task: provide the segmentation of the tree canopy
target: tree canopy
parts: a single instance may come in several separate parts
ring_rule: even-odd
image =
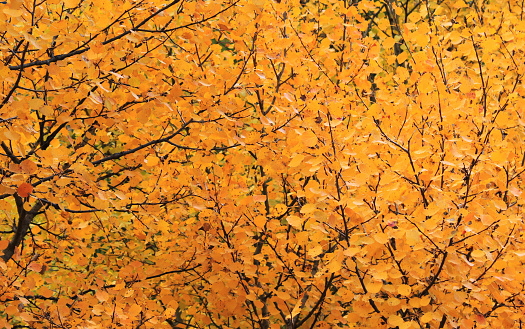
[[[525,169],[524,2],[512,0],[213,0],[10,0],[0,6],[0,253],[0,327],[11,328],[428,328],[521,328],[525,319],[524,226],[522,190]]]

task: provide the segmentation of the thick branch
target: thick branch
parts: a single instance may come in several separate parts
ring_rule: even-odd
[[[6,144],[2,141],[0,144],[1,148],[5,151],[7,155],[14,163],[19,164],[21,163],[20,159],[18,159],[16,155],[14,155]]]
[[[15,251],[16,247],[18,247],[27,233],[29,226],[33,219],[38,213],[44,205],[42,202],[38,201],[35,203],[29,211],[24,210],[23,205],[23,199],[15,193],[15,198],[18,209],[20,214],[19,219],[18,225],[15,233],[6,249],[5,248],[3,252],[2,259],[6,262],[12,257]]]

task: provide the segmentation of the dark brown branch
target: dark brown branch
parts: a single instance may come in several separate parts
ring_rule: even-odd
[[[167,142],[174,137],[179,134],[190,124],[194,122],[192,118],[190,120],[175,132],[167,137],[155,140],[141,145],[135,148],[129,150],[116,153],[103,158],[92,162],[95,166],[108,161],[117,159],[126,155],[131,154],[135,152],[150,146],[165,142]]]
[[[18,87],[19,84],[23,73],[23,67],[25,60],[25,58],[29,44],[29,42],[27,42],[25,47],[23,51],[21,60],[20,65],[19,69],[18,67],[19,72],[17,78],[17,79],[13,85],[13,86],[0,105],[0,109],[1,108],[8,102],[10,98]],[[17,68],[12,69],[17,71]]]
[[[314,314],[317,309],[321,307],[322,303],[325,301],[329,288],[332,287],[332,283],[335,277],[335,273],[332,273],[332,274],[329,279],[328,278],[325,282],[325,287],[318,300],[314,306],[310,311],[302,320],[295,324],[294,323],[294,327],[299,328]]]
[[[79,50],[72,51],[68,53],[54,56],[46,60],[39,60],[31,62],[26,64],[22,64],[15,66],[10,66],[8,67],[12,70],[19,70],[34,66],[48,65],[55,62],[62,60],[75,55],[81,54],[89,50],[90,49],[88,46],[87,48],[77,49]]]
[[[360,273],[355,257],[353,257],[353,260],[355,264],[355,268],[357,276],[365,294],[369,293],[368,292],[364,283],[364,280]],[[384,316],[383,316],[372,298],[369,298],[369,303],[372,307],[376,313],[378,313],[384,322],[387,323],[388,319]]]
[[[499,259],[503,254],[503,253],[509,242],[516,225],[514,225],[511,230],[504,245],[503,246],[498,252],[498,253],[495,258],[492,262],[483,272],[483,273],[478,276],[473,282],[474,283],[475,283],[482,279],[494,265]]]
[[[15,233],[7,247],[3,251],[3,255],[1,256],[4,262],[7,262],[14,255],[15,249],[19,246],[26,234],[33,219],[38,213],[44,205],[42,202],[38,201],[35,203],[29,211],[24,210],[24,200],[16,194],[14,195],[18,210],[20,215],[18,224]]]
[[[426,295],[430,289],[435,283],[442,270],[446,259],[448,254],[447,252],[444,252],[442,260],[439,268],[434,276],[433,276],[431,281],[428,285],[419,295],[419,297]]]
[[[3,142],[1,142],[0,145],[7,155],[14,163],[19,164],[21,163],[21,161],[17,156],[13,154],[7,145]]]

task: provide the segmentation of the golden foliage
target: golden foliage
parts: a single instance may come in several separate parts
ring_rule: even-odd
[[[0,90],[0,251],[0,327],[63,328],[426,328],[521,327],[524,317],[522,185],[525,170],[523,89],[525,28],[521,1],[391,1],[187,0],[162,1],[100,0],[12,0],[0,5],[0,73],[3,78]]]

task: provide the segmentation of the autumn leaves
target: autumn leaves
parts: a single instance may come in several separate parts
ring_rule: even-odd
[[[525,320],[522,310],[522,192],[525,155],[523,148],[523,19],[521,3],[512,1],[491,3],[360,1],[309,1],[302,6],[286,1],[143,1],[111,0],[97,5],[77,0],[36,2],[16,0],[0,10],[0,21],[5,22],[0,70],[3,77],[0,112],[0,193],[2,262],[0,296],[0,326],[172,328],[178,326],[205,328],[427,328],[516,327]]]

